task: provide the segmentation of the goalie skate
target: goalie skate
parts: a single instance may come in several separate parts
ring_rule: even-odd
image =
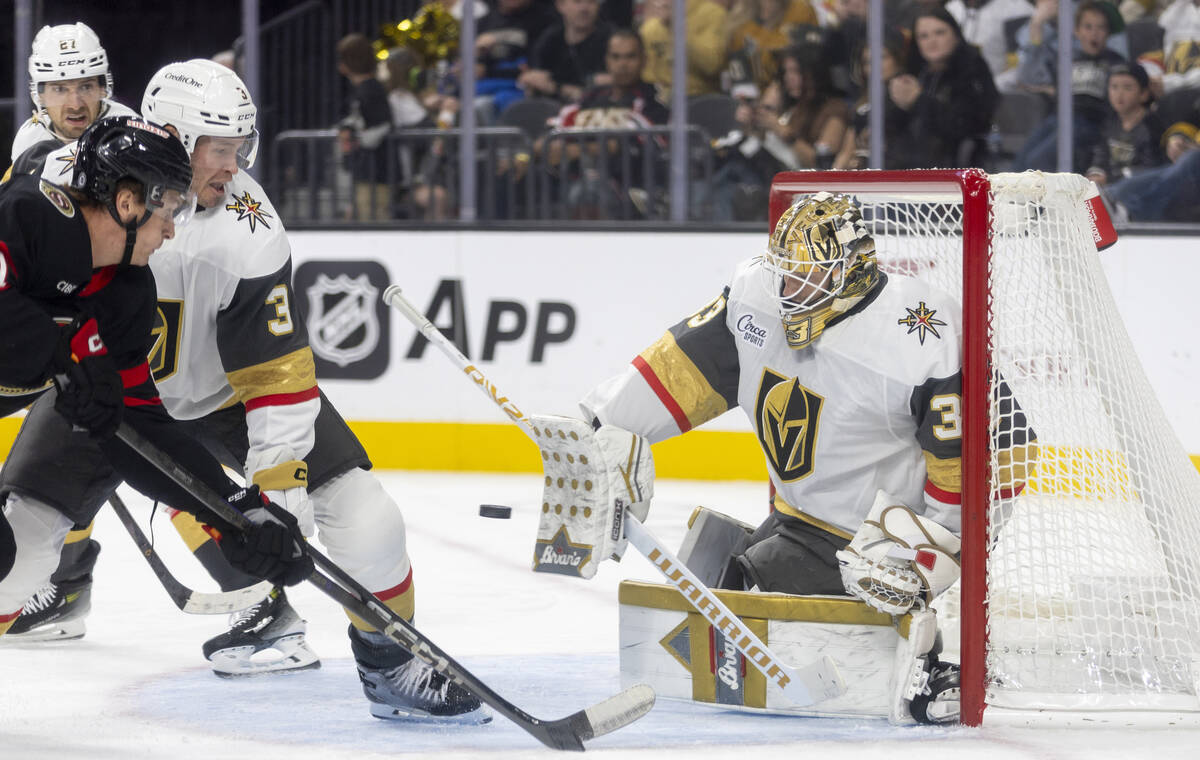
[[[83,579],[59,583],[49,582],[37,591],[25,604],[22,612],[8,632],[1,640],[12,643],[69,640],[82,638],[86,631],[85,619],[90,609],[90,597],[92,582],[90,575]]]
[[[350,632],[351,641],[363,690],[370,704],[370,714],[380,719],[469,724],[483,724],[491,721],[491,715],[475,696],[379,633],[359,631],[352,626]]]
[[[202,650],[216,675],[224,678],[320,668],[320,661],[305,640],[306,625],[289,604],[282,588],[275,588],[261,602],[230,616],[230,630],[205,642]]]

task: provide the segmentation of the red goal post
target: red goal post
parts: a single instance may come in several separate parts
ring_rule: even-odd
[[[784,172],[774,177],[768,206],[771,226],[797,196],[828,190],[854,196],[875,236],[883,271],[921,276],[960,298],[963,309],[962,489],[963,525],[960,637],[963,722],[1050,722],[1194,723],[1200,716],[1200,479],[1174,435],[1141,369],[1098,262],[1094,185],[1079,176],[1034,173],[992,175],[970,170]],[[1012,398],[998,399],[994,379],[1003,377],[1037,437],[1035,455],[1015,463],[995,434],[1002,416],[1012,413]],[[1017,467],[1030,486],[1018,494],[997,487],[992,474],[1011,476]]]

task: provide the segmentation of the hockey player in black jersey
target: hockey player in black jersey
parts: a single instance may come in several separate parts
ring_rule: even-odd
[[[202,515],[223,533],[222,549],[234,565],[277,582],[296,583],[311,574],[312,565],[295,519],[253,489],[240,489],[225,476],[216,460],[186,438],[160,405],[146,359],[155,312],[155,286],[147,265],[152,253],[175,233],[175,225],[192,211],[190,161],[180,142],[161,128],[137,117],[98,120],[80,137],[69,191],[34,177],[20,176],[0,187],[0,384],[0,414],[11,414],[45,393],[56,393],[54,405],[66,426],[74,425],[100,442],[95,454],[113,465],[130,484],[149,495]],[[70,513],[72,505],[29,504],[16,490],[7,493],[5,540],[0,541],[0,568],[12,562],[12,568],[0,583],[0,636],[11,626],[31,593],[46,581],[56,565],[65,534],[83,516]],[[123,420],[227,498],[255,524],[246,532],[235,531],[113,435]]]
[[[305,323],[292,307],[290,245],[273,205],[255,180],[243,172],[254,160],[256,107],[236,74],[212,61],[194,60],[167,65],[150,80],[142,106],[145,115],[177,133],[192,156],[193,187],[201,206],[194,221],[156,255],[151,267],[160,299],[158,332],[165,337],[150,356],[163,406],[228,467],[237,470],[295,516],[306,536],[317,530],[332,559],[397,614],[412,620],[416,599],[401,509],[370,471],[371,463],[360,442],[318,388]],[[491,719],[477,698],[430,667],[356,615],[350,614],[349,640],[372,716],[389,719],[447,720],[475,724]],[[44,401],[31,409],[18,440],[19,462],[4,471],[3,485],[21,485],[30,501],[92,505],[101,503],[120,478],[102,463],[87,470],[73,469],[71,478],[46,478],[45,463],[92,462],[87,440],[66,441]],[[283,654],[280,670],[316,661],[301,643],[305,627],[277,590],[237,619],[232,631],[207,642],[203,649],[219,676],[261,673],[272,648]],[[204,551],[206,536],[197,527],[194,552]],[[65,147],[45,161],[49,168]]]

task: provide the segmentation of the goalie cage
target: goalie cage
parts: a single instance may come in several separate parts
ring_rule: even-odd
[[[978,170],[791,172],[776,175],[770,194],[771,225],[797,196],[827,190],[855,196],[872,230],[883,271],[918,275],[960,298],[964,309],[963,455],[962,464],[963,526],[961,605],[960,635],[963,723],[1072,724],[1200,724],[1200,476],[1178,441],[1141,368],[1102,271],[1085,200],[1094,193],[1092,183],[1077,175],[1034,173],[988,175]],[[1004,377],[1038,438],[1027,468],[992,432],[1012,405],[994,396],[994,379]],[[993,485],[1023,474],[1026,485],[1015,494]]]

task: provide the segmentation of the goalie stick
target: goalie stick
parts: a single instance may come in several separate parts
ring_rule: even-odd
[[[806,706],[845,694],[845,685],[833,660],[826,655],[800,668],[789,665],[776,655],[708,588],[634,516],[626,510],[623,525],[626,538],[678,589],[685,600],[721,631],[752,664],[791,701],[798,706]],[[404,314],[422,335],[436,345],[487,396],[541,448],[533,422],[506,396],[502,396],[497,389],[468,358],[404,297],[400,288],[392,284],[384,291],[383,301]]]
[[[185,586],[172,575],[120,497],[114,492],[109,498],[110,505],[173,602],[184,613],[206,615],[225,614],[248,608],[264,598],[273,586],[270,582],[263,581],[248,587],[227,592],[213,593],[195,591]]]
[[[316,567],[308,581],[348,610],[365,620],[390,639],[406,648],[434,669],[473,694],[499,714],[510,720],[547,746],[555,749],[583,751],[585,741],[621,728],[648,713],[655,701],[654,690],[644,684],[638,684],[592,706],[556,720],[546,721],[530,715],[508,701],[442,650],[409,622],[386,606],[338,566],[310,545],[308,551]],[[250,526],[249,520],[206,484],[184,469],[126,423],[122,422],[117,431],[117,436],[163,473],[202,502],[207,508],[240,530]]]

